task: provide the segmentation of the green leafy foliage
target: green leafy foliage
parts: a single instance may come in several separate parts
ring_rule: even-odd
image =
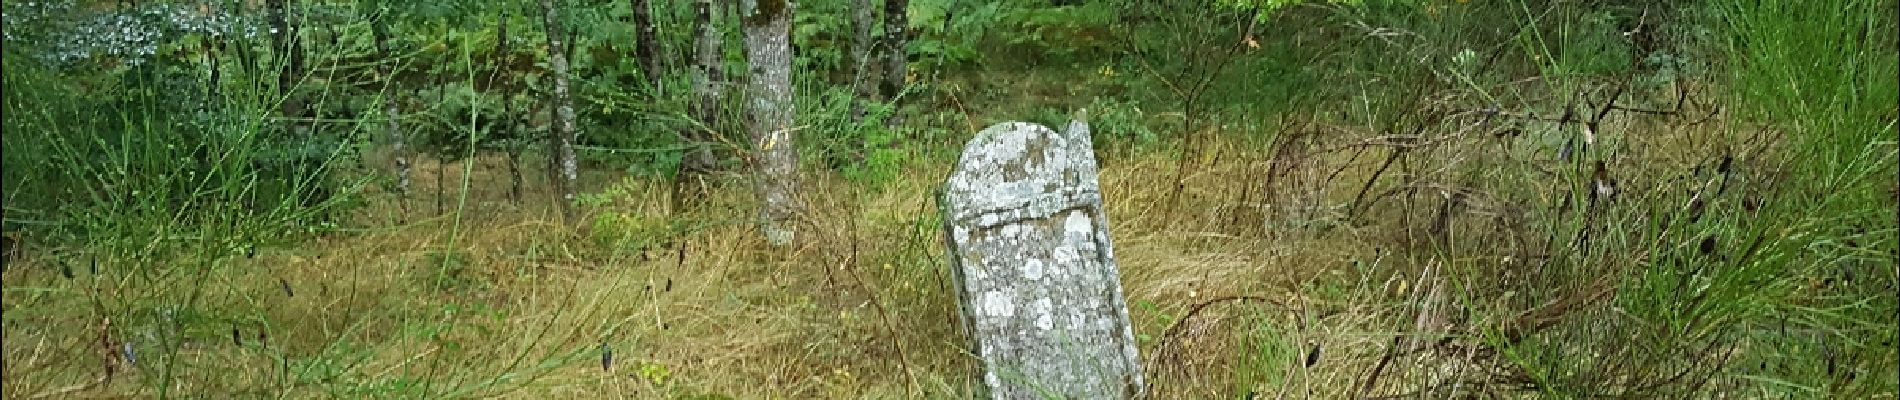
[[[914,59],[928,60],[919,67],[931,68],[946,67],[962,67],[982,63],[986,53],[978,50],[980,45],[1005,25],[1001,23],[1004,14],[1011,9],[1012,2],[964,2],[952,0],[912,0],[910,21],[916,36],[911,42],[910,53]]]
[[[1089,105],[1091,134],[1096,135],[1096,142],[1133,146],[1137,148],[1156,144],[1160,139],[1159,134],[1149,127],[1149,116],[1137,105],[1113,98],[1098,97]]]
[[[1066,59],[1076,57],[1099,57],[1119,49],[1122,45],[1112,30],[1121,16],[1115,5],[1109,2],[1092,2],[1080,5],[1056,7],[1024,7],[1004,17],[1002,23],[1016,29],[1003,39],[1004,44],[1022,49],[1023,54],[1040,54],[1058,59]]]

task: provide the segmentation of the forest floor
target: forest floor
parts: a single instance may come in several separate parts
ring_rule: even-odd
[[[159,338],[182,335],[170,386],[178,393],[260,395],[284,389],[309,395],[402,397],[427,393],[511,397],[883,398],[964,397],[971,389],[972,363],[963,353],[931,192],[948,170],[948,163],[915,163],[893,182],[872,192],[828,174],[807,174],[799,244],[786,250],[766,246],[753,231],[749,182],[732,173],[710,176],[696,206],[672,209],[670,180],[595,171],[581,220],[570,228],[538,196],[548,196],[544,181],[529,175],[525,202],[508,201],[505,164],[493,156],[446,166],[446,213],[434,214],[435,164],[419,162],[416,194],[401,208],[388,196],[357,211],[363,225],[393,228],[331,234],[289,247],[266,247],[253,257],[222,260],[204,279],[196,315],[175,315],[163,304],[110,304],[131,283],[31,264],[94,262],[77,255],[33,257],[7,271],[6,397],[150,395],[167,371],[154,355],[171,351]],[[1216,143],[1232,153],[1185,176],[1189,189],[1168,209],[1174,158],[1162,151],[1105,160],[1102,177],[1111,229],[1147,371],[1162,398],[1209,398],[1251,393],[1340,397],[1354,393],[1393,335],[1372,328],[1390,305],[1367,302],[1407,288],[1405,282],[1371,281],[1385,233],[1260,226],[1267,213],[1324,213],[1338,210],[1274,210],[1246,193],[1259,190],[1267,158],[1248,154],[1244,143]],[[73,317],[92,307],[130,307],[147,319],[113,322]],[[129,343],[140,356],[130,361],[99,350],[101,343]],[[463,167],[474,172],[463,187]]]

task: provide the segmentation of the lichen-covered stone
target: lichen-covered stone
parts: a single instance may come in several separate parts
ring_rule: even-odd
[[[945,185],[940,199],[966,335],[980,364],[983,384],[991,398],[1008,399],[1047,398],[1097,399],[1141,397],[1145,388],[1107,228],[1094,157],[1086,123],[1078,119],[1061,134],[1041,125],[1017,122],[1000,123],[985,129],[967,144],[956,169]]]

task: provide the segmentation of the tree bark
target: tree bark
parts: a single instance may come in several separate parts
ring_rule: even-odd
[[[573,145],[577,130],[576,115],[571,98],[568,75],[569,65],[563,41],[564,36],[557,9],[551,0],[539,0],[547,31],[549,58],[554,85],[553,102],[556,120],[552,124],[550,143],[550,153],[560,173],[556,183],[561,195],[560,205],[565,222],[573,223],[575,218],[573,206],[578,178],[578,167]]]
[[[700,127],[689,130],[688,137],[693,143],[681,163],[682,172],[701,173],[712,170],[716,163],[711,151],[712,135],[718,122],[719,107],[723,100],[723,65],[724,57],[723,37],[712,19],[719,13],[714,8],[714,0],[696,0],[695,5],[695,22],[697,29],[695,48],[694,81],[697,101],[693,109],[693,116],[701,123]]]
[[[401,128],[400,113],[394,96],[400,92],[393,89],[397,82],[395,66],[387,43],[388,39],[387,15],[378,15],[372,23],[373,36],[378,55],[385,63],[380,72],[389,83],[381,104],[385,119],[386,133],[390,141],[398,180],[398,195],[405,199],[411,187],[410,164],[406,140]]]
[[[797,209],[795,200],[798,184],[796,175],[798,158],[795,148],[793,89],[791,79],[792,52],[789,31],[794,5],[791,0],[753,0],[744,21],[745,41],[751,76],[751,107],[750,135],[754,145],[755,178],[761,201],[761,230],[770,244],[777,246],[788,246],[793,242],[795,232],[790,223]]]
[[[662,92],[662,73],[660,63],[657,33],[653,19],[650,0],[631,0],[635,27],[638,32],[636,52],[644,78],[648,81],[650,88],[656,95]]]
[[[899,96],[907,83],[907,62],[908,58],[907,47],[907,12],[908,0],[886,0],[885,9],[885,36],[887,55],[883,89],[884,99],[890,101],[894,109],[899,105]],[[901,123],[901,114],[894,111],[886,125],[895,126]]]
[[[446,133],[437,133],[437,136],[431,136],[423,146],[428,146],[429,155],[435,155],[435,214],[444,214],[449,211],[447,203],[443,203],[448,196],[447,191],[443,191],[443,170],[448,164],[448,158],[452,149],[449,142],[454,142],[453,136],[440,136]],[[435,87],[435,104],[448,104],[448,82],[452,82],[448,76],[448,63],[436,63],[435,68],[435,82],[427,87]],[[417,99],[424,99],[423,93],[416,93]]]
[[[272,49],[280,63],[285,61],[290,47],[288,38],[289,32],[286,0],[267,0],[265,4],[267,11],[266,18],[271,30]],[[280,94],[289,87],[281,85],[285,80],[284,76],[280,77]]]
[[[304,122],[305,107],[302,100],[294,95],[294,88],[299,83],[303,70],[304,57],[298,30],[299,26],[293,25],[286,0],[269,0],[265,2],[269,13],[267,17],[272,30],[272,39],[278,62],[283,63],[279,72],[278,93],[281,98],[280,113],[286,120],[286,132],[300,136],[307,132]]]
[[[506,149],[506,160],[511,182],[509,197],[511,204],[519,204],[522,192],[522,182],[523,178],[521,173],[519,160],[522,152],[517,144],[510,144]]]
[[[221,73],[221,57],[224,47],[223,39],[219,36],[209,36],[203,44],[204,58],[209,74],[205,95],[205,102],[208,107],[216,103],[216,99],[220,99]]]
[[[877,87],[880,83],[878,71],[883,64],[876,59],[874,27],[876,20],[875,11],[870,0],[853,0],[853,23],[854,27],[853,48],[856,65],[853,89],[858,99],[853,103],[852,116],[854,121],[862,121],[867,103],[877,101]]]
[[[446,185],[444,181],[446,165],[448,161],[447,157],[443,155],[449,152],[448,146],[444,145],[437,150],[436,157],[434,157],[437,161],[435,171],[434,170],[436,192],[435,196],[436,214],[441,215],[446,213]]]
[[[519,159],[523,146],[515,140],[519,139],[516,115],[513,109],[516,85],[503,83],[501,96],[502,102],[502,113],[500,130],[504,149],[507,156],[507,165],[510,176],[509,198],[511,203],[519,204],[522,191],[522,177],[519,166]],[[508,74],[513,59],[508,34],[508,14],[497,18],[497,32],[496,36],[497,50],[500,60],[496,62],[499,74]]]

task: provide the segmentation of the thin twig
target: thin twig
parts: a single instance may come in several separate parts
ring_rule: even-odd
[[[851,245],[846,264],[850,266],[848,270],[849,274],[861,290],[870,298],[870,302],[875,308],[891,340],[890,342],[896,356],[896,360],[904,373],[908,382],[907,391],[907,396],[913,396],[921,393],[921,386],[907,359],[900,336],[890,318],[888,311],[877,294],[866,285],[859,271],[858,264],[859,259],[858,252],[860,239],[858,235],[857,218],[846,218],[850,226]],[[857,208],[862,208],[860,203]]]
[[[1399,336],[1394,336],[1386,351],[1379,361],[1368,374],[1355,397],[1362,399],[1367,399],[1369,394],[1376,386],[1379,379],[1382,375],[1383,371],[1398,354],[1398,350],[1401,340]]]

